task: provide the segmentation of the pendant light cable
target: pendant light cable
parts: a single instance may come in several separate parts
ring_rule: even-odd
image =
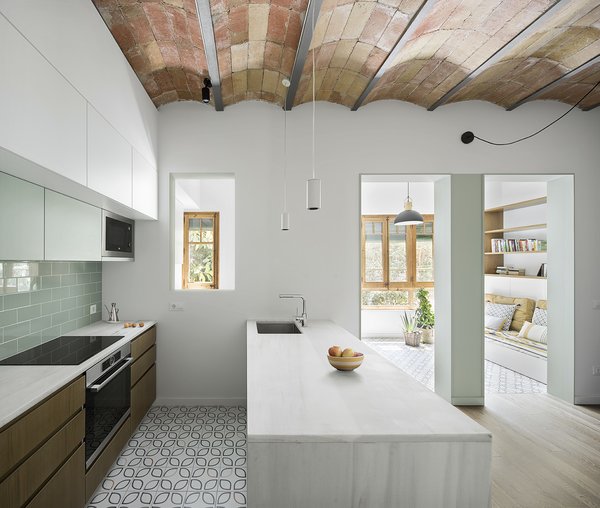
[[[531,138],[547,129],[556,123],[568,114],[574,109],[600,85],[600,81],[598,81],[585,95],[566,112],[544,127],[529,135],[513,141],[501,143],[487,140],[476,135],[470,131],[464,132],[461,138],[463,143],[467,144],[476,139],[485,143],[496,146],[508,146]]]
[[[283,213],[287,212],[287,113],[284,107],[284,141],[283,145],[284,147],[283,176],[284,181],[283,186]]]
[[[315,124],[316,106],[315,99],[316,95],[315,90],[316,90],[315,83],[315,47],[313,47],[312,52],[312,120],[312,178],[315,179],[316,178],[315,147],[316,143],[315,138]],[[314,17],[315,5],[311,2],[312,30],[313,34],[315,30],[315,21]]]

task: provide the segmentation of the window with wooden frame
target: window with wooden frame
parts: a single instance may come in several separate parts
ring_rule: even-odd
[[[364,308],[383,309],[395,309],[399,308],[412,309],[417,308],[416,291],[420,288],[434,288],[433,261],[433,247],[434,215],[423,215],[424,223],[419,225],[401,226],[394,224],[395,215],[363,215],[362,219],[361,238],[361,303]]]
[[[219,212],[184,212],[184,230],[183,275],[182,288],[195,288],[218,289],[219,273]]]

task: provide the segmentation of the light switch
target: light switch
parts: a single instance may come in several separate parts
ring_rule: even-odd
[[[169,303],[169,310],[172,311],[183,311],[184,309],[184,303],[182,302],[171,302],[173,303]]]
[[[92,304],[91,306],[90,304],[90,315],[95,314],[97,312],[97,308],[96,304]]]

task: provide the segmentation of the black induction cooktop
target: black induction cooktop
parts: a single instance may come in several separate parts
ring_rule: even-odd
[[[111,345],[123,338],[123,336],[62,336],[45,343],[0,361],[0,365],[77,365],[92,357]]]

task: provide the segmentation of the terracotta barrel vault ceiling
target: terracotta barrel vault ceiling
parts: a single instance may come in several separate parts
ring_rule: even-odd
[[[394,99],[410,102],[432,110],[444,104],[469,100],[485,100],[511,110],[530,100],[557,100],[573,105],[600,80],[600,0],[159,0],[92,0],[123,52],[156,106],[179,100],[200,100],[204,77],[210,77],[225,106],[245,100],[262,100],[281,106],[298,105],[312,100],[312,60],[314,51],[317,100],[333,102],[354,109],[374,101]],[[600,86],[578,106],[585,111],[600,105]],[[315,28],[312,32],[310,10],[316,6]],[[283,78],[293,81],[289,89],[282,85]],[[208,68],[218,69],[218,76],[209,76]],[[199,21],[198,10],[207,14]],[[200,21],[209,33],[202,33]]]

